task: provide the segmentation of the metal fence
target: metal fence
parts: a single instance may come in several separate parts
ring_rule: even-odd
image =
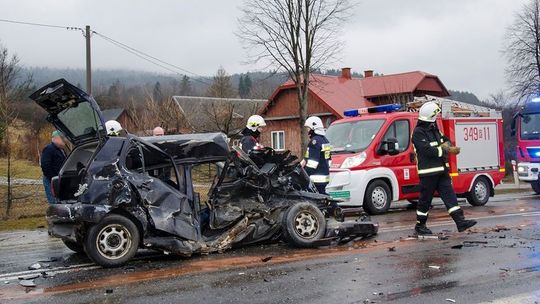
[[[44,190],[41,180],[25,179],[13,179],[8,187],[7,177],[0,177],[0,219],[17,219],[33,217],[44,216],[48,205],[45,197]],[[11,187],[11,200],[8,199],[8,191]]]

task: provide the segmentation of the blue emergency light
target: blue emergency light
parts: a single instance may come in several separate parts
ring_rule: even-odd
[[[355,109],[344,111],[344,115],[348,117],[353,117],[361,115],[359,114],[374,113],[380,113],[384,112],[388,113],[400,110],[402,105],[398,104],[389,104],[387,105],[382,105],[378,106],[370,107]]]

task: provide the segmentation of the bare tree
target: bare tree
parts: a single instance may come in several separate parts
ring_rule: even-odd
[[[239,20],[239,29],[237,34],[244,43],[253,62],[264,62],[269,66],[281,71],[285,71],[296,86],[298,99],[299,123],[302,138],[306,138],[306,131],[303,126],[307,115],[309,86],[311,72],[324,67],[334,61],[342,48],[343,44],[338,38],[344,21],[349,17],[350,5],[348,0],[245,0],[242,10],[243,15]],[[302,150],[306,149],[306,142],[302,141]]]
[[[213,77],[213,81],[212,85],[208,89],[208,95],[211,97],[217,97],[222,98],[235,97],[236,93],[233,87],[231,81],[231,77],[227,73],[223,67],[220,67],[217,72],[215,76]]]
[[[506,76],[514,95],[520,99],[540,92],[540,0],[530,0],[527,4],[523,5],[522,9],[516,13],[514,22],[507,30],[507,37],[504,51],[508,61],[506,71]]]
[[[12,145],[9,132],[10,127],[15,121],[17,117],[17,112],[15,108],[15,103],[23,98],[24,92],[27,92],[28,87],[31,82],[31,77],[25,80],[20,80],[21,74],[18,57],[15,55],[9,55],[8,49],[0,45],[0,141],[3,145],[4,150],[7,161],[7,181],[6,214],[8,217],[10,212],[12,203],[14,199],[12,183]]]
[[[153,94],[147,94],[147,96],[142,106],[137,106],[134,100],[132,100],[130,106],[128,108],[128,112],[134,121],[136,128],[144,133],[148,133],[157,126],[162,127],[165,131],[165,133],[178,132],[187,125],[182,118],[182,112],[172,98],[168,98],[162,101],[159,101],[153,98]]]
[[[256,103],[252,103],[252,105],[248,105],[249,101],[241,101],[246,104],[242,104],[229,100],[225,100],[220,102],[209,102],[204,108],[205,115],[206,115],[213,126],[209,126],[209,128],[203,131],[218,131],[224,133],[228,136],[232,135],[240,129],[245,126],[245,121],[248,116],[256,113],[258,108]]]

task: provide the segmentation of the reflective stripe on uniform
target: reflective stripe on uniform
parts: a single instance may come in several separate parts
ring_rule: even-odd
[[[448,213],[450,214],[456,211],[462,209],[458,206],[455,206],[453,207],[449,209],[448,208]]]
[[[310,178],[312,182],[317,183],[328,183],[330,180],[329,175],[311,175]]]
[[[420,211],[417,210],[416,213],[417,215],[422,216],[426,216],[427,217],[428,216],[428,212],[424,213]]]
[[[438,157],[442,157],[443,155],[443,151],[441,147],[437,147],[438,151]]]
[[[431,173],[444,171],[445,169],[445,167],[441,166],[439,167],[432,168],[426,169],[420,169],[418,170],[418,174],[426,174]]]
[[[318,167],[319,162],[309,159],[308,160],[306,164],[307,167],[315,169]]]
[[[430,146],[434,147],[437,146],[438,146],[438,142],[434,141],[435,142],[430,142]]]

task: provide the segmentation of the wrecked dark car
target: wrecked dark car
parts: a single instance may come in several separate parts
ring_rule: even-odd
[[[185,256],[200,253],[220,252],[233,247],[282,240],[297,247],[312,247],[376,234],[379,226],[365,217],[345,220],[348,211],[339,208],[336,201],[317,192],[303,169],[289,152],[278,153],[269,148],[249,157],[237,148],[230,149],[225,135],[218,133],[177,135],[141,138],[128,134],[122,137],[107,136],[103,128],[104,122],[98,106],[94,99],[62,78],[45,86],[31,95],[32,100],[49,112],[48,120],[61,130],[75,147],[64,164],[58,177],[53,178],[52,185],[58,203],[50,206],[46,212],[50,234],[63,240],[67,247],[77,252],[84,252],[95,262],[106,267],[120,266],[133,257],[139,248],[155,249],[163,252]],[[194,187],[194,166],[207,163],[215,165],[215,176],[204,198]]]

